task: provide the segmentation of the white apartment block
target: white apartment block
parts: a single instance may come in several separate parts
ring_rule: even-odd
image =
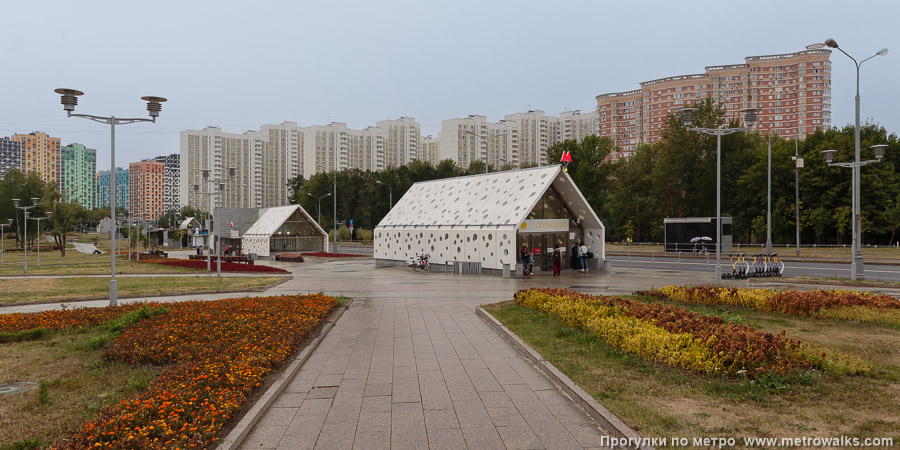
[[[289,203],[289,197],[293,195],[288,186],[287,182],[303,172],[303,151],[304,139],[303,129],[294,122],[284,122],[278,125],[268,124],[261,126],[259,133],[266,142],[266,145],[259,145],[259,149],[254,149],[254,158],[260,158],[254,162],[255,167],[261,167],[261,173],[254,175],[255,190],[249,191],[252,195],[251,202],[246,204],[263,205],[258,207],[283,206]]]
[[[505,164],[520,165],[520,152],[519,148],[520,130],[516,124],[508,121],[497,123],[489,123],[484,115],[471,115],[466,118],[451,119],[442,121],[442,130],[438,139],[438,160],[450,159],[455,161],[460,167],[467,168],[473,161],[484,161],[487,157],[488,164],[495,167],[499,167]]]
[[[303,174],[305,178],[309,178],[316,173],[335,170],[339,171],[354,168],[363,170],[382,171],[385,167],[385,134],[383,129],[378,127],[369,127],[363,130],[349,129],[345,123],[334,122],[328,125],[303,127]]]
[[[561,142],[567,140],[572,140],[581,141],[586,137],[592,135],[598,135],[596,128],[597,124],[596,117],[596,111],[586,114],[582,114],[577,110],[573,111],[567,111],[560,114],[557,130],[556,142]]]
[[[519,165],[526,164],[535,164],[539,166],[547,165],[547,149],[557,140],[557,130],[559,123],[559,119],[551,116],[546,116],[543,111],[531,110],[525,113],[518,113],[505,116],[504,120],[508,122],[514,122],[518,124],[521,138],[519,144]]]
[[[397,167],[408,164],[414,160],[425,159],[421,151],[420,143],[421,137],[421,126],[413,118],[407,117],[401,117],[400,119],[394,120],[384,120],[376,123],[376,127],[381,128],[384,133],[384,167]]]
[[[420,138],[420,151],[422,155],[421,159],[435,166],[439,165],[440,159],[440,138],[433,138],[431,135]]]

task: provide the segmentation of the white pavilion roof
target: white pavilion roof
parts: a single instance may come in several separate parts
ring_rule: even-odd
[[[517,227],[525,219],[547,189],[556,181],[556,189],[573,212],[583,220],[596,223],[599,228],[603,226],[565,172],[557,165],[534,168],[498,172],[415,183],[385,217],[376,228],[434,227],[438,226],[455,227],[489,226],[497,228]]]
[[[260,216],[241,236],[270,236],[274,234],[295,211],[299,210],[304,217],[311,223],[314,224],[318,231],[324,235],[328,235],[309,215],[305,210],[298,205],[289,205],[285,206],[275,207],[261,209]]]

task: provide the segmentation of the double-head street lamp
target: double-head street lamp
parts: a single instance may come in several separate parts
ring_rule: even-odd
[[[488,163],[489,143],[487,143],[485,149],[484,161],[485,163],[485,174],[489,173],[488,167]],[[462,130],[466,133],[481,139],[487,138],[490,136],[483,136],[469,130]],[[499,137],[508,135],[508,132],[501,132],[503,133],[496,134],[495,137]]]
[[[824,157],[828,166],[833,166],[851,168],[855,176],[853,180],[852,191],[852,206],[854,217],[853,223],[852,252],[853,253],[850,270],[851,274],[851,281],[865,278],[861,248],[860,230],[859,215],[859,209],[860,205],[859,200],[859,168],[865,165],[880,162],[884,154],[884,149],[889,146],[884,144],[870,146],[874,151],[876,159],[860,161],[858,150],[856,153],[856,161],[845,163],[838,163],[832,162],[834,155],[838,151],[833,149],[823,151]]]
[[[376,179],[376,183],[382,185],[389,187],[389,212],[392,208],[392,186],[388,184],[382,182]]]
[[[335,159],[334,172],[334,183],[333,202],[334,206],[333,217],[333,225],[334,229],[333,234],[333,247],[332,251],[337,253],[337,237],[338,233],[336,213],[336,200],[337,194],[336,190],[337,172],[336,160]],[[325,167],[321,165],[317,164],[317,168],[325,171]],[[336,155],[336,149],[335,151],[335,157]]]
[[[860,166],[874,161],[860,162],[860,109],[859,76],[860,67],[864,62],[877,56],[882,56],[888,54],[888,48],[883,48],[873,55],[859,62],[838,46],[834,39],[826,39],[825,44],[829,47],[838,49],[853,61],[856,67],[855,123],[855,156],[854,163],[844,163],[843,167],[850,167],[852,171],[852,245],[851,280],[855,281],[859,278],[865,278],[863,259],[861,248],[860,176]],[[826,153],[826,159],[830,154]]]
[[[323,196],[316,196],[310,193],[307,193],[307,195],[317,199],[318,201],[318,209],[317,207],[318,221],[318,222],[321,227],[321,199],[332,195],[333,194],[329,193]]]
[[[50,218],[53,212],[47,211],[45,217],[35,217],[31,219],[36,221],[38,226],[37,231],[37,238],[38,242],[37,249],[37,264],[40,268],[40,249],[41,231],[40,220],[46,220]]]
[[[4,252],[3,243],[5,238],[5,234],[3,228],[6,226],[11,226],[14,219],[9,219],[7,224],[0,223],[0,264],[4,264]]]
[[[693,127],[693,115],[697,108],[684,108],[682,111],[682,118],[684,126],[690,131],[698,132],[710,135],[715,135],[717,139],[716,162],[716,256],[715,283],[721,283],[721,251],[722,235],[721,212],[721,136],[727,135],[743,131],[748,131],[752,128],[756,121],[756,114],[757,110],[754,108],[747,108],[743,110],[746,127],[726,128],[705,128]]]
[[[32,206],[19,206],[20,199],[12,199],[14,208],[20,209],[24,211],[24,237],[23,241],[24,253],[24,273],[27,274],[27,230],[28,210],[29,210],[37,206],[39,198],[31,198]]]
[[[68,117],[79,117],[110,125],[111,133],[110,190],[109,188],[110,216],[116,218],[116,177],[115,154],[115,126],[141,122],[155,122],[161,110],[161,103],[167,101],[164,97],[146,96],[140,98],[146,101],[150,119],[142,118],[118,118],[114,116],[106,117],[73,113],[79,96],[85,94],[79,90],[61,88],[54,91],[61,95],[61,103],[67,113]],[[111,270],[110,293],[110,306],[117,306],[117,283],[115,277],[115,235],[111,239]],[[111,233],[115,233],[115,227],[113,227]]]

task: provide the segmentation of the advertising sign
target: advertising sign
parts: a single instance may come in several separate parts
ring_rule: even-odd
[[[519,233],[557,233],[568,232],[569,228],[569,223],[568,219],[530,219],[524,221],[520,226]]]

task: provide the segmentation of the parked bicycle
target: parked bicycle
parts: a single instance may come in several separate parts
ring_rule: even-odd
[[[431,267],[429,262],[430,254],[423,254],[421,255],[417,255],[413,257],[406,261],[405,267],[407,271],[431,271]]]

